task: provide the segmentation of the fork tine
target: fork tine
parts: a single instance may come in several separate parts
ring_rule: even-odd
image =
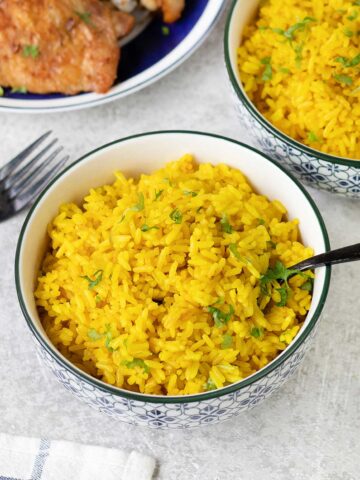
[[[24,179],[22,174],[18,180],[12,185],[6,189],[9,198],[11,199],[25,191],[34,181],[43,170],[52,163],[52,162],[56,157],[63,149],[63,147],[59,147],[51,153],[47,158],[34,169],[29,172],[27,176]]]
[[[21,152],[8,163],[0,169],[0,180],[2,180],[8,176],[15,168],[35,150],[39,144],[43,142],[52,132],[51,130],[41,136],[36,140],[29,146]]]
[[[35,200],[35,199],[45,187],[49,182],[61,169],[71,156],[67,155],[60,160],[53,170],[49,171],[42,176],[35,184],[30,186],[27,191],[24,192],[13,200],[16,211],[19,211]]]
[[[17,184],[22,181],[25,176],[43,157],[52,147],[59,139],[54,139],[44,148],[32,159],[28,162],[25,166],[15,173],[4,179],[2,182],[0,180],[0,189],[4,189],[6,190]]]

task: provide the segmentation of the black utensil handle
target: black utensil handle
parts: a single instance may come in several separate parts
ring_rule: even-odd
[[[297,264],[291,268],[297,269],[302,271],[308,269],[310,269],[322,266],[327,266],[340,263],[352,262],[353,261],[360,260],[360,243],[352,245],[318,255],[301,262]]]

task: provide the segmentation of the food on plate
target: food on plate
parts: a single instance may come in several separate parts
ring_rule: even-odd
[[[80,205],[64,204],[48,227],[49,245],[39,273],[35,296],[41,320],[48,336],[57,349],[79,368],[108,383],[128,390],[157,395],[181,395],[198,393],[222,387],[245,378],[265,366],[290,344],[299,331],[311,304],[313,279],[312,272],[297,274],[286,267],[313,255],[313,250],[301,244],[298,221],[287,219],[285,207],[278,200],[270,200],[255,191],[240,171],[225,165],[197,164],[191,155],[186,156],[149,175],[141,175],[139,179],[127,178],[117,171],[115,183],[92,189]]]
[[[286,134],[304,144],[328,154],[355,159],[360,159],[360,14],[360,1],[344,1],[316,0],[312,2],[304,2],[300,0],[268,0],[261,3],[257,17],[245,28],[238,56],[240,75],[244,88],[250,99],[258,109],[273,125]]]
[[[84,91],[106,92],[115,81],[119,56],[118,37],[126,35],[133,27],[133,17],[116,9],[109,4],[95,0],[27,0],[20,1],[3,0],[0,4],[0,85],[22,91],[29,91],[33,93],[49,93],[58,92],[73,94]]]
[[[183,10],[185,6],[185,0],[139,0],[141,1],[133,0],[112,0],[115,5],[120,9],[127,12],[132,12],[136,7],[141,6],[151,11],[156,11],[160,9],[162,11],[164,20],[165,22],[170,23],[174,22],[179,19]]]
[[[0,8],[0,93],[4,87],[9,87],[14,92],[24,93],[28,92],[41,94],[54,93],[75,94],[81,92],[92,91],[105,94],[111,87],[116,79],[120,54],[119,39],[127,36],[134,29],[135,17],[129,12],[133,12],[133,8],[139,6],[139,2],[120,1],[82,0],[1,0]],[[179,19],[184,6],[184,0],[144,0],[143,5],[151,10],[161,9],[165,22],[172,22]]]

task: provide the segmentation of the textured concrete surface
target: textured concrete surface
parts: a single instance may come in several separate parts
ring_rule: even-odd
[[[142,451],[157,458],[159,467],[156,479],[161,480],[217,480],[352,480],[360,478],[360,373],[359,306],[360,262],[334,267],[330,294],[317,337],[300,370],[281,390],[266,402],[249,413],[223,424],[187,432],[160,432],[146,430],[117,423],[79,402],[50,376],[38,363],[30,336],[19,308],[14,287],[13,272],[15,245],[24,216],[24,213],[0,225],[0,393],[1,431],[14,434],[40,436]],[[142,92],[112,104],[86,111],[52,115],[26,116],[0,114],[0,164],[4,163],[23,146],[50,127],[55,131],[73,159],[99,145],[123,136],[148,130],[173,128],[207,130],[250,142],[247,135],[236,118],[228,88],[222,56],[222,39],[223,19],[206,43],[190,60],[169,76]],[[360,242],[360,203],[310,190],[325,219],[333,247]]]

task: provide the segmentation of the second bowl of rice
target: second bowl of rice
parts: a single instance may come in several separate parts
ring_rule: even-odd
[[[307,193],[283,169],[255,150],[225,138],[193,132],[158,132],[127,138],[102,147],[79,160],[58,176],[40,197],[28,215],[19,239],[16,261],[16,282],[21,307],[36,343],[39,356],[66,388],[90,405],[125,422],[159,428],[187,428],[225,420],[259,403],[285,382],[300,363],[314,333],[328,290],[330,270],[325,268],[295,276],[287,280],[287,267],[329,248],[326,231],[319,213]]]
[[[286,166],[305,183],[318,188],[360,199],[360,87],[358,70],[360,63],[359,47],[360,7],[357,3],[320,1],[306,3],[295,0],[267,0],[263,3],[256,0],[234,1],[230,10],[225,33],[225,54],[228,73],[236,99],[236,104],[241,121],[245,123],[262,149]]]

